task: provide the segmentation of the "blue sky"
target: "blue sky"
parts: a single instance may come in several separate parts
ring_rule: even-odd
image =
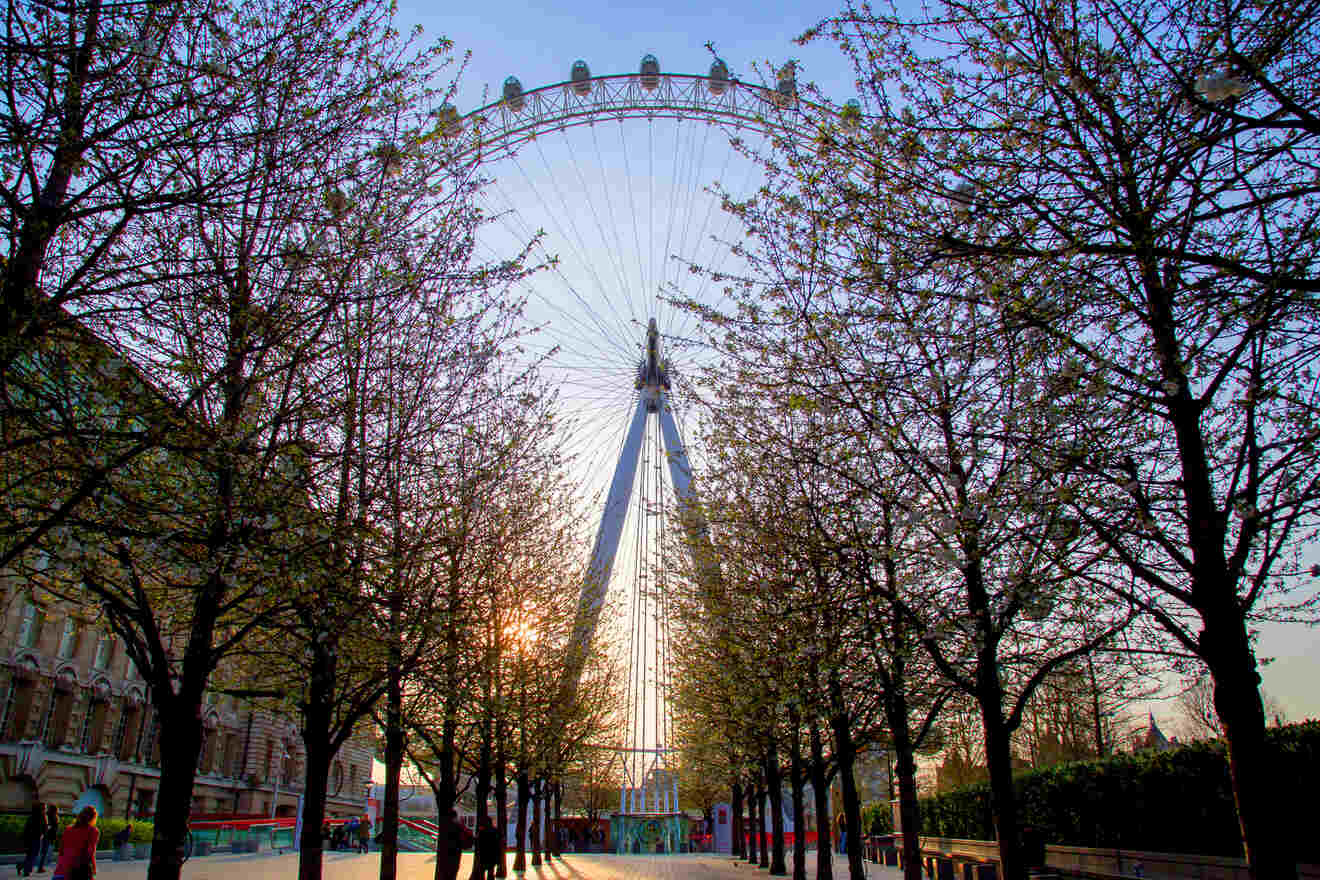
[[[824,42],[803,47],[795,46],[791,39],[837,8],[831,4],[799,4],[776,0],[727,6],[697,3],[665,4],[628,3],[620,4],[584,3],[551,6],[519,3],[475,4],[459,9],[410,0],[400,2],[401,21],[422,24],[427,35],[453,39],[459,52],[471,50],[472,60],[455,103],[463,113],[480,105],[483,85],[496,97],[505,76],[516,75],[526,89],[566,80],[573,61],[582,57],[596,75],[635,72],[643,54],[655,53],[664,72],[705,73],[712,59],[704,44],[711,40],[736,76],[755,81],[754,64],[781,63],[791,58],[802,61],[801,80],[818,82],[838,102],[852,96],[855,90],[850,64],[829,45]]]

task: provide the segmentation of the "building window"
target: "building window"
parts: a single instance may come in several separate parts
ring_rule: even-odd
[[[358,769],[356,765],[350,765],[349,784],[350,785],[349,794],[351,797],[355,797],[358,789],[357,782],[357,777]]]
[[[343,787],[344,781],[344,768],[341,761],[335,761],[333,768],[333,774],[330,794],[333,796],[339,795]]]
[[[264,775],[266,781],[272,781],[274,768],[274,751],[275,745],[274,740],[269,740],[267,744]]]
[[[61,659],[67,660],[72,658],[76,650],[78,638],[78,629],[76,621],[70,616],[65,621],[56,655]]]
[[[114,654],[114,640],[108,633],[102,632],[98,637],[93,663],[94,670],[106,670],[109,666]]]
[[[85,718],[79,745],[83,753],[94,754],[100,751],[108,710],[108,701],[103,698],[99,698],[89,691],[89,703]]]
[[[17,640],[20,646],[25,648],[34,649],[39,641],[43,615],[32,601],[25,601],[21,611],[21,617]]]
[[[0,703],[0,739],[10,739],[8,727],[9,722],[13,715],[17,681],[11,673],[5,686],[3,699]]]
[[[141,707],[125,701],[112,739],[112,752],[121,760],[129,760],[133,757],[141,716]]]
[[[154,705],[147,708],[146,720],[143,726],[142,734],[138,742],[138,759],[140,763],[150,766],[156,766],[158,762],[159,743],[158,734],[158,714]]]
[[[49,747],[54,748],[65,743],[73,701],[72,690],[56,682],[52,688],[51,693],[39,738]]]
[[[238,733],[232,732],[228,735],[224,761],[224,766],[229,776],[237,778],[242,775],[241,737]]]
[[[15,679],[12,684],[7,707],[7,715],[10,725],[6,730],[5,739],[20,740],[26,738],[34,695],[34,682],[30,679],[21,677]]]
[[[197,769],[199,774],[210,774],[214,746],[217,735],[216,731],[204,726],[201,732],[202,741],[199,751]]]

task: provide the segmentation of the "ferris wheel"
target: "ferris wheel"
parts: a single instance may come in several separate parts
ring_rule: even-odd
[[[499,99],[465,115],[445,106],[436,130],[447,140],[450,162],[472,163],[490,183],[483,195],[493,233],[480,243],[484,256],[497,259],[536,238],[536,256],[550,267],[524,286],[528,315],[542,330],[530,347],[557,388],[570,419],[562,437],[599,522],[579,599],[574,637],[582,652],[601,627],[610,632],[622,666],[628,670],[618,749],[624,775],[618,814],[640,820],[615,836],[621,846],[660,844],[671,852],[680,842],[678,779],[671,763],[669,585],[673,576],[666,524],[694,501],[690,466],[682,432],[680,383],[693,375],[704,359],[691,315],[673,304],[682,299],[717,305],[723,297],[721,280],[737,276],[743,267],[730,244],[742,232],[720,201],[751,195],[761,183],[761,169],[740,150],[768,137],[809,138],[834,112],[800,98],[792,67],[782,69],[772,87],[741,82],[718,57],[705,75],[664,73],[655,55],[644,56],[635,74],[593,76],[586,61],[576,61],[563,82],[527,90],[515,76],[504,81]],[[581,652],[569,663],[572,688],[581,669]],[[690,531],[702,528],[691,517],[682,520]]]

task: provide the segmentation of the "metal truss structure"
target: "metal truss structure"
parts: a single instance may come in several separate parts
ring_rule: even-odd
[[[790,79],[781,80],[778,89],[701,75],[663,73],[650,76],[641,73],[601,76],[562,82],[507,96],[460,117],[442,120],[438,129],[452,144],[451,159],[487,161],[502,157],[543,133],[604,121],[642,118],[661,119],[701,119],[773,134],[778,132],[795,138],[810,137],[819,121],[837,121],[840,116],[828,108],[800,99]]]

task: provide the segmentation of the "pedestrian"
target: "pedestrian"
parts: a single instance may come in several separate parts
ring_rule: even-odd
[[[342,844],[344,848],[349,849],[355,847],[358,818],[353,815],[343,826],[343,833]]]
[[[838,814],[836,822],[838,833],[838,843],[837,852],[842,855],[847,854],[847,823],[845,814],[841,812]]]
[[[368,853],[371,836],[372,823],[369,816],[364,814],[361,819],[357,827],[357,836],[359,853]]]
[[[53,804],[48,804],[46,808],[46,817],[45,832],[43,837],[40,856],[38,861],[37,872],[43,874],[48,856],[54,858],[53,854],[58,852],[58,842],[61,830],[59,812],[57,807]]]
[[[74,825],[64,831],[58,859],[52,880],[92,880],[95,876],[97,868],[95,854],[99,838],[99,831],[96,827],[97,813],[95,808],[89,805],[81,810]]]
[[[322,844],[323,848],[333,848],[333,830],[328,818],[323,823],[321,831]]]
[[[489,816],[484,816],[476,837],[476,856],[480,870],[477,876],[483,880],[494,880],[495,874],[502,855],[502,848],[498,832]]]
[[[33,804],[24,825],[22,836],[25,858],[18,870],[19,875],[29,877],[37,863],[46,831],[46,815],[44,805],[38,801]]]

